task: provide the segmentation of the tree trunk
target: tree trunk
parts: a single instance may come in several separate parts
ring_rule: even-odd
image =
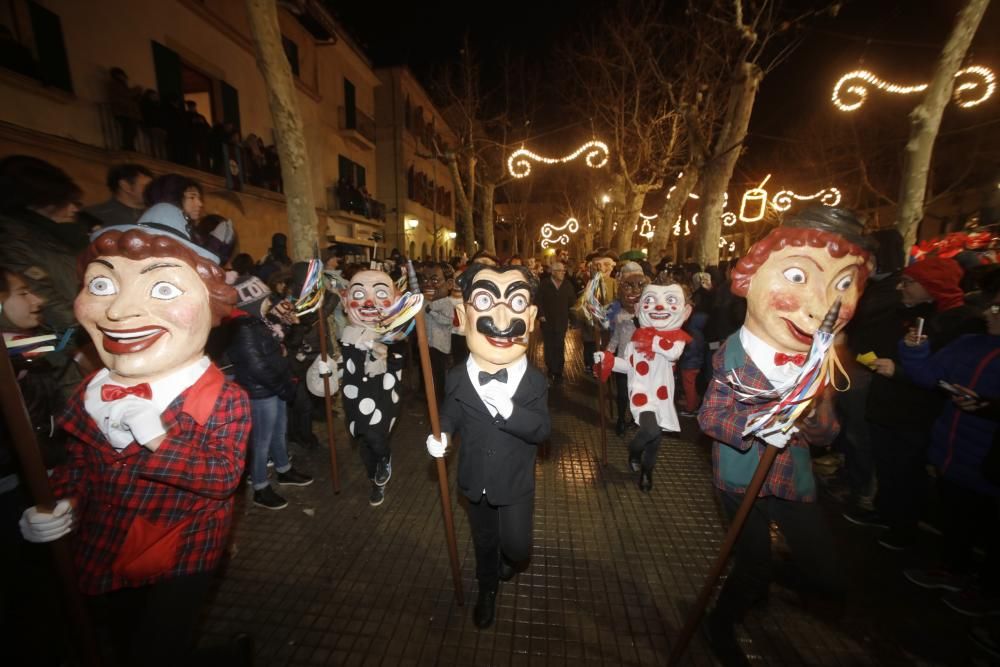
[[[494,199],[496,183],[484,180],[481,184],[482,196],[481,206],[482,210],[483,242],[483,247],[485,251],[496,256],[496,249],[494,229]]]
[[[611,244],[613,233],[616,208],[613,202],[607,202],[603,207],[601,219],[601,226],[599,236],[599,247],[608,248]]]
[[[745,62],[741,64],[740,78],[732,87],[725,119],[712,155],[702,172],[702,195],[698,226],[691,232],[695,237],[694,261],[704,268],[718,264],[719,252],[718,241],[721,234],[724,197],[745,139],[756,95],[763,73],[755,63]]]
[[[445,156],[449,169],[458,206],[458,212],[462,218],[462,224],[463,248],[470,258],[476,253],[473,211],[473,205],[474,197],[467,193],[466,186],[463,182],[458,165],[458,156],[452,152],[447,152]],[[466,170],[474,175],[475,158],[469,158],[473,168]],[[474,181],[470,185],[468,192],[474,194]]]
[[[318,224],[312,186],[313,184],[303,125],[298,106],[297,93],[288,59],[283,49],[275,0],[245,0],[259,69],[265,82],[279,157],[288,217],[288,227],[290,239],[290,253],[293,259],[306,260],[314,257],[318,244]]]
[[[934,145],[944,110],[951,98],[956,74],[975,34],[990,0],[968,0],[958,16],[957,21],[942,51],[933,77],[922,101],[910,114],[910,138],[904,149],[904,160],[896,225],[903,239],[905,249],[909,249],[916,241],[918,228],[924,214],[924,206],[930,165]]]
[[[648,256],[650,260],[657,259],[666,252],[674,224],[683,213],[684,208],[691,193],[697,184],[701,171],[699,166],[690,165],[684,169],[681,176],[677,181],[674,189],[662,207],[657,219],[654,234],[650,241]]]
[[[626,205],[614,236],[613,248],[616,253],[620,254],[631,248],[632,243],[646,194],[645,190],[639,191],[632,190],[626,197]]]

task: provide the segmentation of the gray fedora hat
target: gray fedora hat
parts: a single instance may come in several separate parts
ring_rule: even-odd
[[[200,256],[217,264],[219,263],[219,257],[210,251],[194,242],[188,231],[188,221],[181,209],[170,203],[159,203],[147,209],[135,224],[115,225],[100,228],[91,233],[90,240],[95,240],[105,232],[115,230],[123,232],[136,229],[151,235],[166,236],[171,237],[189,248]]]

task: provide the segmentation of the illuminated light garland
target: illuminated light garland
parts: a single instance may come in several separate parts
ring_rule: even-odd
[[[541,246],[546,249],[556,244],[565,245],[569,243],[569,234],[576,233],[579,229],[579,223],[576,219],[571,217],[561,226],[556,226],[550,223],[545,223],[541,229],[542,238],[541,242]],[[555,233],[557,232],[564,232],[556,237]]]
[[[571,154],[561,158],[548,158],[534,153],[523,148],[514,151],[509,157],[507,163],[508,169],[511,175],[516,178],[523,178],[529,175],[531,171],[531,164],[529,160],[549,164],[565,163],[574,160],[586,151],[585,160],[587,166],[595,169],[604,167],[607,163],[609,158],[609,148],[604,142],[594,140],[586,143]]]
[[[868,85],[888,93],[904,95],[922,92],[927,89],[929,84],[920,84],[907,86],[886,82],[868,70],[855,70],[842,76],[833,88],[831,100],[836,107],[842,111],[849,112],[855,111],[863,105],[868,95]],[[983,66],[973,65],[960,70],[955,74],[955,79],[964,79],[954,89],[953,94],[956,104],[963,108],[970,108],[978,105],[990,98],[995,93],[996,81],[993,71]]]
[[[723,226],[728,227],[735,225],[738,219],[736,214],[727,211],[723,213],[721,217]]]
[[[654,230],[650,221],[658,216],[647,217],[640,214],[643,219],[641,230],[639,231],[639,235],[647,239],[651,239],[654,234]]]
[[[760,221],[764,218],[767,208],[768,192],[763,188],[772,176],[769,173],[760,184],[759,186],[747,190],[742,197],[739,218],[741,220],[748,223]],[[748,204],[759,207],[754,215],[747,215]]]
[[[773,208],[777,211],[786,211],[792,206],[793,200],[802,201],[810,201],[818,198],[820,203],[826,206],[837,206],[840,202],[842,198],[841,192],[836,187],[830,187],[821,190],[811,195],[799,195],[790,190],[783,190],[778,192],[772,199],[770,203]]]

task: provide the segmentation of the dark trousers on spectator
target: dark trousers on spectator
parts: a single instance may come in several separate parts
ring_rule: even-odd
[[[446,375],[448,368],[449,354],[441,351],[431,346],[429,350],[436,402],[440,405],[444,397]]]
[[[391,456],[391,450],[388,436],[376,431],[366,431],[359,434],[359,452],[366,470],[369,479],[374,481],[377,462],[382,458],[386,458]]]
[[[923,518],[928,498],[928,480],[925,466],[928,441],[928,432],[922,429],[891,427],[869,422],[878,486],[874,501],[875,510],[895,529],[915,529],[917,522]]]
[[[985,561],[980,572],[980,583],[989,593],[1000,594],[1000,521],[997,498],[985,495],[940,476],[937,486],[945,514],[943,533],[944,561],[950,571],[958,573],[969,573],[976,569],[973,550],[980,539],[985,550]]]
[[[453,365],[457,365],[466,363],[468,352],[467,342],[465,336],[453,333],[451,337],[451,352],[453,363]]]
[[[499,578],[499,568],[501,553],[508,561],[516,563],[526,561],[530,555],[532,536],[533,510],[533,497],[525,501],[509,505],[496,506],[489,503],[488,496],[484,493],[477,502],[468,501],[468,512],[476,557],[476,575],[481,590],[496,590]]]
[[[191,655],[194,645],[196,627],[200,620],[200,611],[209,592],[213,574],[207,572],[166,579],[154,584],[135,588],[127,588],[89,598],[95,627],[101,632],[100,641],[105,658],[103,664],[115,667],[170,667],[193,664]]]
[[[566,328],[558,329],[554,327],[543,324],[542,328],[544,347],[544,360],[548,373],[552,376],[562,376],[564,368],[565,358],[565,344]]]
[[[691,412],[695,412],[698,408],[700,401],[700,397],[697,388],[697,380],[701,369],[697,368],[684,369],[680,370],[684,395],[684,403],[686,411]]]
[[[617,421],[623,425],[627,420],[627,417],[630,413],[629,404],[627,374],[621,373],[612,373],[612,377],[615,385],[615,393],[617,416]],[[586,367],[588,371],[592,367]]]
[[[793,563],[779,567],[774,579],[783,585],[840,604],[846,590],[846,578],[837,561],[833,540],[819,504],[794,501],[769,496],[756,499],[734,548],[734,565],[720,592],[714,614],[727,623],[739,622],[754,604],[766,600],[772,575],[770,522],[777,523],[791,552]],[[719,496],[728,518],[732,520],[744,496],[722,491]]]
[[[865,418],[865,411],[872,375],[870,371],[852,365],[850,373],[850,391],[836,393],[836,405],[841,425],[841,431],[837,442],[845,457],[845,466],[850,490],[851,500],[854,504],[863,499],[870,500],[874,493],[875,485],[875,463],[869,422]]]
[[[312,430],[313,402],[303,377],[298,381],[294,398],[288,405],[288,439],[306,447],[318,446],[318,440]]]

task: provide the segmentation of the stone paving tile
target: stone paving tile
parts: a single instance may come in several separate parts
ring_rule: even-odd
[[[566,383],[549,391],[554,434],[538,458],[533,556],[529,568],[501,587],[495,627],[479,632],[470,621],[475,598],[474,556],[465,513],[454,487],[455,455],[448,458],[465,606],[456,605],[443,530],[435,466],[423,447],[428,429],[425,406],[411,395],[394,438],[393,473],[383,505],[374,509],[367,504],[368,484],[355,448],[350,445],[342,422],[335,425],[342,492],[332,493],[328,450],[293,451],[296,467],[317,477],[310,488],[278,487],[290,505],[278,513],[257,508],[241,495],[231,553],[206,616],[203,641],[211,644],[241,630],[255,635],[256,665],[662,665],[718,549],[725,528],[712,490],[709,451],[689,419],[682,434],[664,440],[651,494],[641,494],[625,464],[625,440],[608,431],[609,465],[602,469],[595,382],[583,376],[578,342],[568,340]],[[881,552],[869,535],[835,522],[833,507],[830,515],[854,581],[849,619],[832,624],[802,612],[793,593],[774,586],[768,607],[750,618],[738,635],[754,665],[801,665],[967,664],[970,657],[961,637],[968,627],[928,596],[903,583],[898,556]],[[699,634],[691,643],[685,665],[716,664]],[[532,346],[532,358],[541,365],[541,346]]]

